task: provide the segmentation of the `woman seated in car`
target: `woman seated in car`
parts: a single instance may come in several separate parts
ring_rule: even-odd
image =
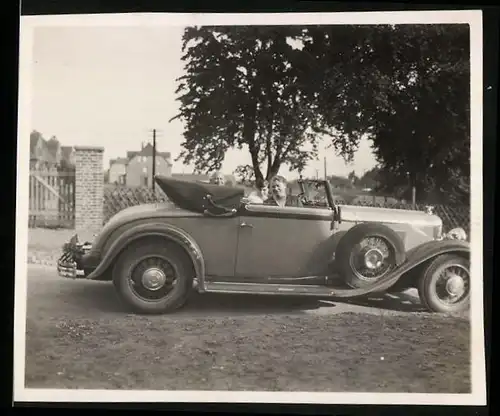
[[[287,189],[287,181],[283,176],[277,175],[272,178],[270,182],[271,188],[271,194],[269,198],[263,204],[270,205],[274,205],[282,207],[288,206],[301,207],[303,206],[299,198],[288,194]]]
[[[257,189],[249,194],[246,199],[248,203],[257,204],[262,204],[268,199],[269,195],[269,185],[268,181],[265,180],[260,183],[260,185],[257,185]]]
[[[210,183],[213,184],[220,186],[226,185],[225,184],[225,178],[223,174],[221,172],[217,171],[215,172],[214,172],[210,178]]]

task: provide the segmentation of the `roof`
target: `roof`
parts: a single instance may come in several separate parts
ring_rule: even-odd
[[[74,149],[72,146],[61,146],[61,160],[65,160],[64,161],[69,163],[70,161],[71,155]]]
[[[44,139],[42,134],[34,130],[30,135],[30,160],[40,159],[46,162],[54,164],[64,162],[70,164],[71,154],[75,148],[72,146],[62,146],[55,136],[48,140],[48,141]],[[42,154],[38,156],[35,152],[36,147],[41,143]],[[60,148],[60,160],[58,160],[58,151]]]
[[[36,131],[33,131],[30,135],[30,159],[32,159],[36,158],[35,151],[39,141],[41,140],[43,144],[41,145],[46,148],[45,143],[45,141],[40,133]]]
[[[35,131],[33,131],[30,135],[30,155],[33,155],[35,149],[37,144],[38,140],[42,139],[42,138],[41,134]]]
[[[147,156],[145,157],[153,156],[153,147],[151,143],[148,143],[141,151],[136,153],[135,155],[140,156]],[[166,159],[170,159],[171,157],[171,153],[169,152],[160,152],[156,151],[156,154]]]
[[[57,163],[57,149],[60,145],[56,138],[54,137],[47,141],[43,138],[42,134],[34,130],[30,135],[30,160],[37,159],[37,155],[35,153],[35,149],[40,141],[42,142],[43,155],[41,159],[46,162],[54,164]]]
[[[110,159],[110,166],[114,164],[121,164],[126,165],[128,163],[129,159],[125,158],[117,158],[115,159]]]
[[[127,154],[126,159],[118,158],[111,161],[110,160],[110,164],[112,164],[112,161],[127,160],[127,163],[136,156],[140,156],[151,157],[153,156],[153,147],[151,143],[148,143],[147,145],[143,147],[141,151],[127,151],[126,156]],[[160,152],[156,151],[156,155],[165,159],[169,162],[170,162],[171,157],[171,153],[169,152]],[[114,162],[117,163],[122,163],[120,162]]]
[[[75,149],[71,146],[61,146],[61,151],[62,155],[64,155],[69,156],[72,152]]]
[[[54,137],[51,138],[51,139],[46,142],[47,149],[48,149],[51,155],[55,158],[57,157],[57,152],[60,147],[61,147],[59,141]]]

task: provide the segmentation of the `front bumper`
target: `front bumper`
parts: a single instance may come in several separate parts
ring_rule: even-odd
[[[92,247],[91,243],[86,242],[84,243],[79,243],[75,235],[69,242],[63,246],[63,252],[57,263],[57,270],[60,277],[76,279],[77,278],[85,278],[86,274],[83,265],[83,258],[90,251]]]

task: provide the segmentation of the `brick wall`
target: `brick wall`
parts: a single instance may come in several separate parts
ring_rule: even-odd
[[[101,147],[76,146],[74,155],[75,159],[75,230],[80,234],[86,235],[96,233],[102,228],[103,220],[103,189],[104,185],[103,168],[103,153],[104,149]]]

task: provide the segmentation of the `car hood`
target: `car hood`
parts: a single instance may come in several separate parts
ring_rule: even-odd
[[[396,223],[401,223],[419,226],[438,226],[442,225],[442,221],[438,216],[419,211],[398,209],[394,209],[377,207],[342,205],[341,207],[341,218],[343,221],[362,222]]]

